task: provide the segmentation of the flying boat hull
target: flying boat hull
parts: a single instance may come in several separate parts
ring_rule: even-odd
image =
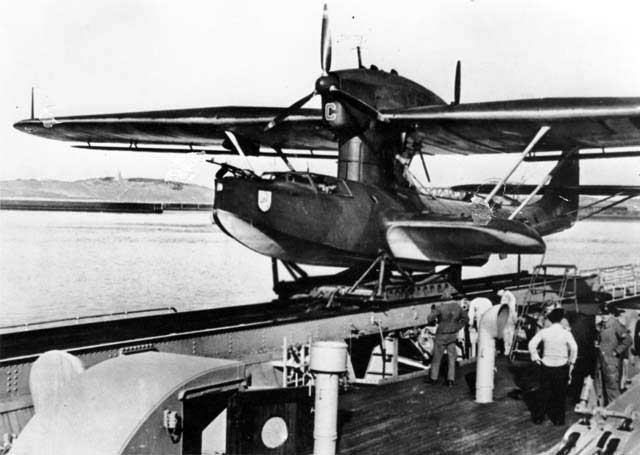
[[[438,264],[484,264],[490,254],[540,254],[545,252],[545,243],[537,231],[522,222],[504,219],[473,220],[472,205],[456,202],[438,201],[439,213],[434,205],[417,198],[399,198],[376,187],[315,174],[281,173],[263,178],[227,177],[219,179],[216,191],[214,221],[227,234],[250,249],[272,258],[301,264],[346,267],[374,261],[382,251],[391,253],[395,261],[413,269],[430,268]]]

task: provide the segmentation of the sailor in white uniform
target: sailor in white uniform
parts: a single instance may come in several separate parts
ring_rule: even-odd
[[[564,310],[558,308],[551,311],[547,317],[552,324],[548,327],[541,330],[530,340],[528,347],[532,361],[538,364],[541,368],[539,406],[533,411],[533,422],[539,424],[544,420],[545,414],[549,415],[550,419],[554,425],[565,425],[565,412],[568,382],[571,370],[577,359],[577,344],[572,334],[561,325],[561,321],[564,315]],[[543,354],[542,359],[538,352],[538,346],[543,343]]]

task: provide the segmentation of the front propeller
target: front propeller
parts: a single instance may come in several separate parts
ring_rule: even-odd
[[[323,15],[321,29],[321,68],[323,76],[327,76],[330,71],[331,66],[332,46],[329,25],[328,7],[327,4],[324,4]]]
[[[295,102],[284,111],[280,114],[273,118],[265,127],[264,131],[268,131],[270,130],[283,121],[295,111],[296,111],[300,108],[310,100],[318,93],[315,89],[314,91]]]
[[[321,29],[320,58],[321,56],[321,77],[316,80],[315,89],[310,93],[299,99],[270,121],[265,127],[265,131],[269,131],[281,123],[287,118],[317,95],[341,101],[363,113],[373,120],[385,121],[381,113],[372,106],[339,88],[339,80],[336,75],[330,73],[331,68],[332,46],[329,25],[328,7],[325,3],[323,11],[323,15]]]

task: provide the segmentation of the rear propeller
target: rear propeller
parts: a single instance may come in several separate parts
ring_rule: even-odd
[[[457,62],[455,75],[454,86],[454,101],[450,105],[456,105],[460,104],[461,90],[461,63],[459,59]]]
[[[336,76],[330,74],[331,67],[332,47],[329,25],[328,4],[324,4],[323,15],[321,29],[320,58],[321,56],[321,76],[316,80],[315,89],[310,93],[295,102],[270,121],[265,128],[265,131],[269,131],[282,122],[300,108],[317,95],[325,96],[328,95],[335,99],[343,101],[375,120],[385,121],[381,113],[369,104],[338,88],[339,81]]]

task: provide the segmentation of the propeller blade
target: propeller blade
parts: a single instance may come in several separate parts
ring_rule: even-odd
[[[31,119],[35,119],[34,110],[34,87],[31,87]]]
[[[280,147],[277,147],[273,146],[272,148],[276,153],[283,161],[289,169],[292,172],[296,172],[295,168],[293,167]]]
[[[345,101],[355,108],[364,113],[373,119],[384,122],[388,122],[388,120],[376,109],[370,105],[363,101],[346,92],[339,89],[335,87],[331,87],[330,90],[331,93],[336,99]]]
[[[295,111],[302,107],[305,104],[314,96],[317,94],[315,90],[314,91],[295,102],[284,111],[272,119],[267,125],[264,129],[265,132],[273,128],[284,120]]]
[[[456,67],[454,87],[454,100],[452,104],[457,106],[460,102],[461,90],[461,63],[462,62],[458,61]]]
[[[330,72],[331,66],[331,53],[332,49],[330,32],[329,27],[329,22],[328,7],[326,3],[324,6],[322,22],[321,33],[321,63],[322,75],[325,76]]]

